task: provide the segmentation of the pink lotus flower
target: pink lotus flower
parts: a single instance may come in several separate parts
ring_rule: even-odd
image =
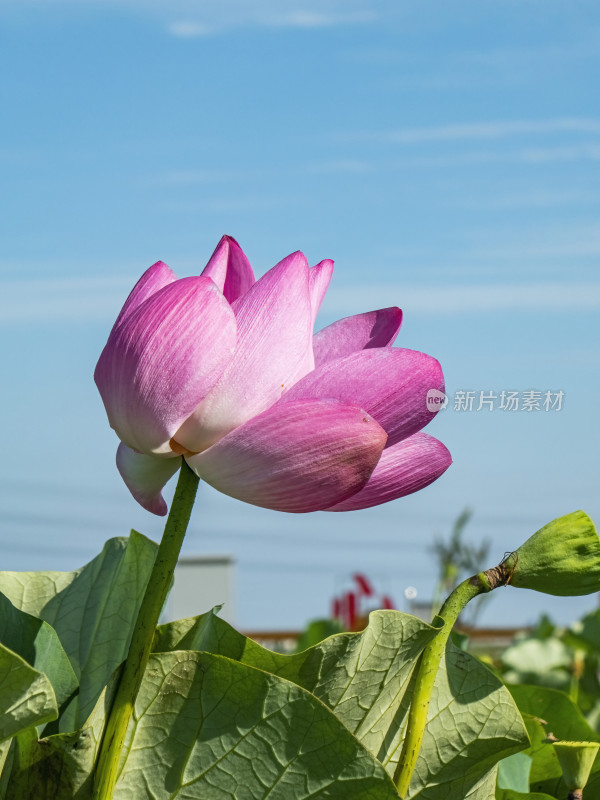
[[[341,511],[366,508],[415,492],[438,478],[452,462],[444,444],[419,431],[436,415],[427,409],[426,396],[429,389],[444,390],[442,370],[437,360],[421,352],[391,347],[401,326],[402,312],[394,307],[341,319],[313,335],[314,320],[332,276],[333,262],[327,259],[311,268],[300,251],[289,255],[256,282],[250,264],[235,239],[223,236],[201,276],[178,279],[167,265],[158,261],[141,277],[123,306],[96,367],[95,377],[110,423],[121,440],[117,454],[117,467],[135,499],[149,511],[163,516],[167,511],[161,490],[185,460],[198,476],[223,493],[255,505],[288,512]]]

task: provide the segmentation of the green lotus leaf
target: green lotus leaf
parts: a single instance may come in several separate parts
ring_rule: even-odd
[[[60,716],[59,731],[66,732],[74,730],[84,723],[113,671],[125,658],[139,606],[154,562],[157,545],[133,530],[129,538],[117,538],[109,540],[100,554],[85,566],[73,572],[0,572],[0,592],[7,596],[15,607],[46,622],[55,630],[70,661],[79,684],[79,692]]]
[[[0,643],[0,742],[7,740],[24,730],[31,727],[45,724],[58,716],[58,708],[54,691],[48,677],[28,664],[22,657]],[[3,761],[8,756],[5,748],[2,754]]]
[[[136,708],[125,745],[127,757],[116,785],[115,800],[167,797],[183,800],[260,800],[268,796],[270,800],[303,800],[323,798],[345,800],[398,800],[395,787],[382,766],[345,728],[326,706],[309,693],[289,681],[222,656],[187,651],[152,655],[136,704]]]
[[[76,690],[78,685],[74,671],[55,631],[48,623],[22,611],[14,606],[6,596],[0,594],[0,643],[22,657],[28,664],[46,675],[52,685],[59,708]]]
[[[308,690],[327,705],[345,725],[392,774],[398,760],[413,688],[412,680],[416,659],[436,634],[436,629],[410,615],[395,611],[378,611],[371,614],[367,628],[361,633],[336,635],[301,653],[286,656],[266,650],[240,634],[213,613],[159,627],[154,645],[155,652],[179,649],[205,650],[223,655],[285,678]],[[529,743],[521,717],[508,692],[493,673],[470,655],[449,644],[434,688],[423,745],[407,797],[423,800],[448,800],[449,796],[486,800],[495,787],[495,765],[502,758],[526,747]]]
[[[552,637],[541,639],[534,637],[528,637],[510,646],[501,654],[501,660],[504,667],[503,676],[504,683],[519,684],[533,684],[545,686],[556,689],[568,689],[572,680],[571,670],[573,659],[573,653],[562,640]]]
[[[572,651],[559,639],[552,637],[547,639],[527,638],[515,643],[507,648],[501,655],[502,663],[508,668],[525,673],[539,673],[563,668],[570,669],[572,662]]]
[[[574,648],[582,649],[588,652],[600,653],[600,609],[596,609],[572,624],[569,629],[565,632],[565,639],[568,645]]]
[[[13,739],[10,753],[0,777],[0,800],[23,800],[28,797],[37,800],[90,800],[92,787],[92,773],[110,703],[114,695],[116,673],[98,700],[90,717],[86,722],[84,729],[68,733],[56,734],[38,739],[35,729],[30,728]]]
[[[139,692],[124,748],[125,755],[113,800],[176,800],[236,800],[306,798],[345,800],[397,800],[395,786],[381,765],[319,700],[293,683],[232,660],[210,654],[186,651],[152,655]],[[31,797],[40,800],[89,800],[91,793],[91,772],[109,705],[110,690],[101,695],[84,730],[68,734],[57,734],[38,741],[35,734],[17,737],[17,764],[0,794],[1,800],[20,800]]]

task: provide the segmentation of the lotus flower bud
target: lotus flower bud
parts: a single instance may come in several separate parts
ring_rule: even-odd
[[[563,772],[563,778],[571,796],[576,796],[578,791],[580,796],[587,783],[595,758],[600,747],[600,743],[590,742],[577,742],[557,741],[553,745]]]
[[[501,566],[506,575],[505,582],[513,586],[560,596],[573,596],[584,595],[600,591],[600,540],[593,521],[582,511],[577,511],[552,521],[539,530],[505,560]]]

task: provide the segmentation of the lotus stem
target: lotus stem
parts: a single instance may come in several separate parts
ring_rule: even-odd
[[[94,776],[93,800],[112,800],[114,788],[119,775],[121,752],[138,693],[149,658],[156,627],[167,596],[191,514],[196,495],[199,479],[183,460],[174,497],[150,578],[139,610],[128,654],[123,666],[116,692],[104,731]]]
[[[496,580],[495,568],[465,580],[452,591],[431,624],[439,629],[439,633],[424,650],[416,666],[416,681],[408,718],[406,733],[399,760],[394,775],[394,781],[401,799],[406,796],[419,754],[425,729],[430,701],[435,681],[451,630],[459,616],[470,600],[482,593],[490,591],[501,583]]]

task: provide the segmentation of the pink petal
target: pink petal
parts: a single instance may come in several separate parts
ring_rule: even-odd
[[[367,481],[379,459],[386,440],[385,431],[361,409],[330,401],[301,401],[277,405],[233,431],[204,453],[186,458],[191,468],[204,480],[220,491],[248,503],[276,510],[301,513],[326,508],[356,493]]]
[[[441,367],[436,359],[417,351],[387,347],[362,350],[335,361],[327,362],[304,377],[283,397],[283,402],[312,398],[332,398],[347,404],[363,408],[376,419],[388,433],[388,447],[417,432],[430,422],[437,412],[430,412],[427,407],[427,392],[431,389],[444,390],[444,382]]]
[[[165,485],[181,466],[181,457],[163,458],[138,453],[121,443],[118,448],[116,459],[117,467],[126,485],[137,502],[150,512],[163,517],[167,512],[167,507],[161,493]]]
[[[154,294],[127,317],[122,325],[112,331],[96,367],[95,379],[105,405],[109,421],[121,440],[134,449],[148,453],[171,453],[169,442],[182,423],[215,384],[232,358],[236,337],[236,324],[232,308],[210,278],[194,277],[179,280],[166,286]]]
[[[202,275],[211,278],[221,290],[228,301],[232,303],[248,291],[255,281],[252,268],[242,249],[233,237],[225,235],[221,239],[203,272]]]
[[[309,275],[309,286],[311,298],[313,327],[317,315],[331,280],[334,266],[334,262],[327,258],[311,268]]]
[[[384,450],[380,460],[366,485],[353,496],[327,509],[329,511],[349,511],[367,508],[396,499],[423,489],[442,475],[452,463],[451,455],[445,446],[438,440],[424,433],[418,433]]]
[[[172,270],[163,261],[158,261],[149,268],[141,277],[136,284],[126,300],[116,321],[114,327],[115,329],[123,323],[127,317],[147,299],[164,287],[175,281],[176,277]]]
[[[271,406],[279,399],[290,384],[313,368],[312,351],[312,312],[309,291],[309,267],[302,253],[294,253],[270,270],[233,304],[238,330],[237,346],[233,360],[214,388],[176,434],[175,439],[191,452],[199,452],[204,450],[230,431]]]
[[[316,367],[326,362],[346,356],[353,352],[364,349],[384,347],[393,344],[401,327],[402,317],[402,312],[397,306],[344,318],[337,321],[318,332],[313,338],[313,347]]]

